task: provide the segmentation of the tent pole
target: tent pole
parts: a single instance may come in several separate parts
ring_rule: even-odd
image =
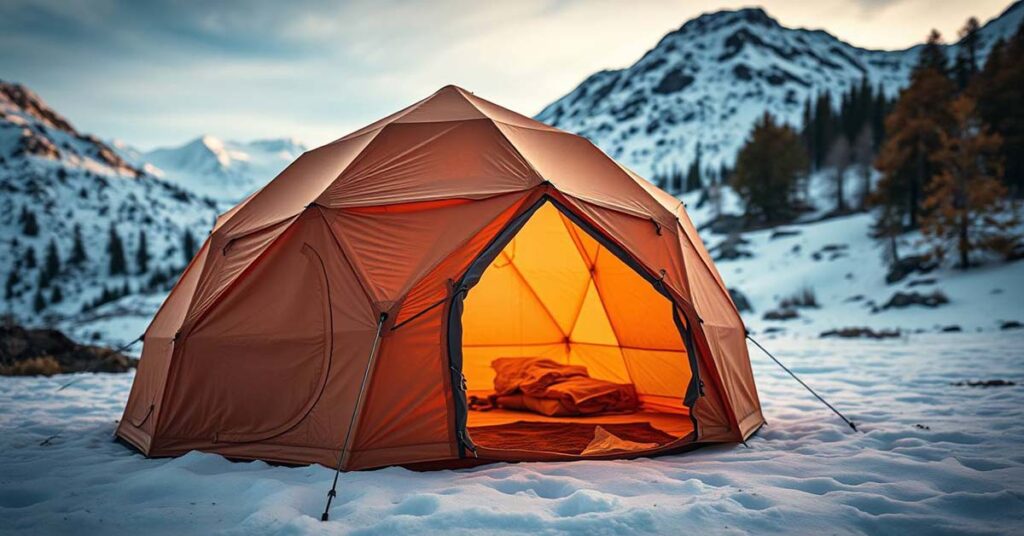
[[[782,363],[751,336],[748,331],[745,337],[752,342],[777,364],[786,372],[798,382],[813,395],[839,417],[854,431],[858,431],[854,422],[848,419],[827,401],[817,393],[793,372]]]
[[[332,487],[327,495],[327,500],[324,511],[321,517],[321,521],[325,522],[329,520],[329,511],[333,498],[337,496],[336,489],[345,453],[348,447],[351,434],[356,421],[357,416],[360,410],[360,404],[381,336],[383,324],[387,318],[387,313],[381,313],[373,343],[371,347],[366,366],[360,385],[360,387],[347,431],[340,451],[335,473],[333,479]]]

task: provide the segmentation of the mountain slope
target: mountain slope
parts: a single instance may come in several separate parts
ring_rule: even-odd
[[[731,164],[756,118],[768,111],[790,124],[799,124],[805,99],[826,89],[835,97],[864,77],[891,96],[905,85],[918,56],[920,46],[901,51],[868,50],[852,46],[823,31],[785,28],[759,8],[704,14],[666,36],[631,67],[594,73],[568,94],[541,110],[536,119],[586,136],[613,157],[647,177],[674,167],[685,169],[700,142],[704,165],[713,168]],[[995,39],[1013,34],[1024,17],[1024,4],[1018,3],[981,29],[979,58],[984,60]],[[956,46],[949,47],[951,58]]]
[[[202,136],[179,147],[161,148],[146,152],[130,151],[122,146],[122,153],[151,173],[176,183],[198,194],[210,197],[218,201],[232,204],[239,201],[274,177],[307,149],[295,140],[286,138],[253,141],[248,143],[221,140],[211,136]]]
[[[183,238],[187,228],[197,240],[206,234],[217,213],[215,204],[155,176],[124,160],[115,149],[93,136],[80,133],[70,123],[24,86],[0,81],[0,219],[0,274],[4,279],[4,312],[35,324],[81,322],[95,311],[84,311],[107,291],[107,298],[124,291],[164,293],[186,261]],[[121,238],[129,274],[110,275],[108,249],[112,228]],[[140,233],[145,235],[150,259],[147,272],[141,273],[136,262]],[[78,264],[71,262],[75,226],[79,228],[86,259]],[[47,253],[51,240],[56,247],[58,270],[47,275]]]

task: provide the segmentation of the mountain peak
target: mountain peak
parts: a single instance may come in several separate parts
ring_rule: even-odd
[[[543,109],[536,118],[550,125],[584,135],[614,158],[649,177],[673,169],[685,169],[695,160],[699,144],[702,166],[713,169],[731,165],[753,122],[767,112],[790,125],[801,124],[803,106],[808,97],[826,91],[835,96],[866,80],[891,96],[904,87],[919,55],[916,48],[895,51],[869,50],[853,46],[824,31],[786,28],[759,7],[704,13],[668,34],[629,68],[592,73],[572,91]],[[993,41],[1017,31],[1024,11],[1019,2],[982,28],[978,57],[984,59]]]
[[[682,33],[697,32],[701,33],[713,31],[725,27],[744,23],[754,26],[760,26],[768,28],[782,27],[779,23],[760,7],[749,7],[735,10],[723,10],[705,13],[684,23],[675,33]]]

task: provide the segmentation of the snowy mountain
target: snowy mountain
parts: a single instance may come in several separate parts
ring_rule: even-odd
[[[649,178],[657,171],[686,168],[700,143],[704,165],[712,168],[732,164],[755,119],[767,111],[791,124],[799,125],[805,99],[826,89],[835,97],[865,77],[875,86],[880,86],[891,96],[906,84],[921,47],[898,51],[869,50],[852,46],[821,30],[785,28],[758,7],[701,15],[666,36],[631,67],[594,73],[568,94],[543,109],[536,118],[555,126],[584,135],[616,159]],[[996,39],[1013,34],[1024,19],[1024,3],[1018,2],[982,28],[979,43],[982,62]],[[955,44],[946,48],[952,58],[956,52]]]
[[[238,202],[274,177],[307,149],[301,143],[289,138],[261,140],[246,142],[225,141],[206,135],[178,147],[160,148],[146,152],[140,152],[123,145],[119,149],[125,157],[155,175],[176,183],[194,192],[228,204]]]
[[[0,221],[0,277],[5,278],[3,312],[34,324],[77,325],[100,313],[93,306],[124,293],[154,292],[162,296],[187,260],[183,242],[186,228],[198,242],[208,231],[216,215],[216,205],[123,159],[119,152],[96,137],[81,133],[29,89],[14,83],[0,82]],[[112,231],[119,236],[129,273],[110,275],[108,248]],[[141,235],[145,235],[149,257],[145,274],[138,267],[137,255]],[[85,256],[79,263],[72,260],[76,225]],[[48,254],[51,242],[56,250],[56,263],[49,269]]]

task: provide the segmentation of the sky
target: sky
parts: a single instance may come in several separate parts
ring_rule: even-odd
[[[852,44],[867,48],[902,49],[923,41],[932,27],[954,41],[957,29],[973,14],[983,23],[1009,7],[1009,0],[765,0],[761,2],[636,0],[407,1],[252,0],[216,2],[177,0],[0,0],[0,79],[26,84],[80,129],[107,139],[118,139],[142,149],[181,144],[204,133],[232,140],[291,137],[313,146],[328,142],[420,99],[451,82],[529,116],[566,93],[594,71],[631,65],[666,34],[701,13],[759,5],[785,26],[823,29]]]

